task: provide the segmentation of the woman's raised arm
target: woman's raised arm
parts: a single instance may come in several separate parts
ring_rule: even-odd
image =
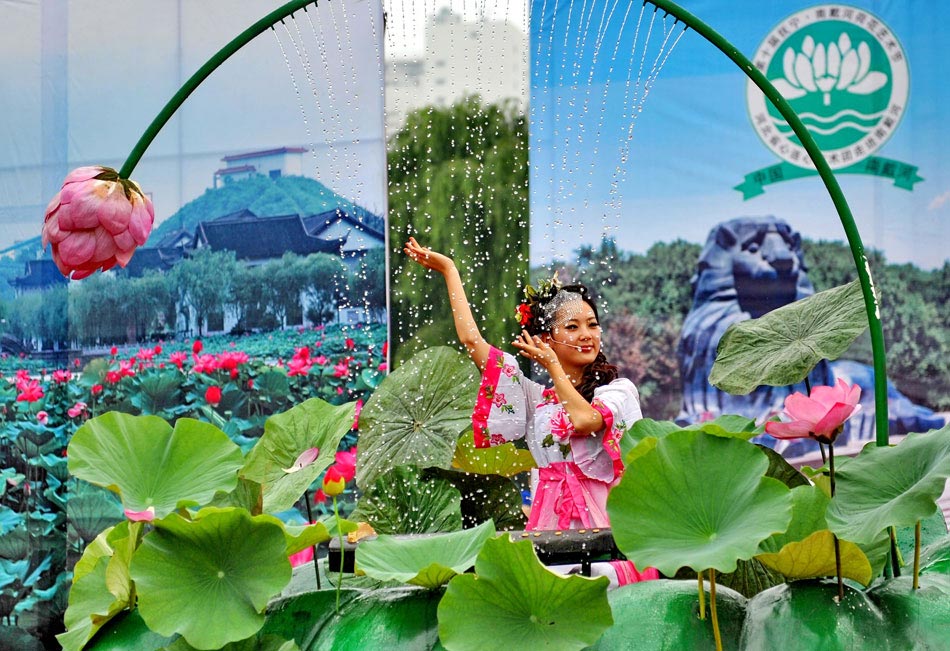
[[[441,274],[445,280],[458,339],[465,347],[470,357],[478,367],[480,371],[484,371],[491,347],[482,336],[474,319],[461,279],[460,274],[452,259],[427,247],[422,246],[411,236],[404,247],[404,251],[410,258],[424,267],[431,269]]]

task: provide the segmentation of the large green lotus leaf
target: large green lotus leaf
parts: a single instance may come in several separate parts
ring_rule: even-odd
[[[833,537],[827,526],[825,515],[830,499],[818,486],[799,486],[792,490],[792,519],[787,530],[772,536],[761,543],[760,548],[761,554],[755,557],[766,566],[790,579],[818,578],[836,575],[836,566]],[[868,586],[875,573],[866,553],[859,546],[847,541],[839,541],[843,576]]]
[[[890,637],[893,642],[890,649],[914,649],[927,650],[947,649],[950,644],[950,577],[937,574],[920,575],[918,590],[912,588],[912,576],[903,576],[891,579],[875,586],[869,593],[870,598],[880,609],[888,625]]]
[[[837,572],[833,535],[829,530],[816,531],[801,541],[787,543],[776,553],[766,553],[755,556],[760,562],[789,579],[802,579],[835,576]],[[839,544],[841,577],[852,579],[866,586],[870,584],[872,577],[872,569],[868,558],[860,548],[853,543],[841,540]]]
[[[125,510],[144,511],[153,506],[156,517],[162,517],[180,507],[206,503],[219,491],[230,491],[237,485],[237,472],[243,463],[241,451],[222,431],[210,424],[190,419],[179,419],[173,429],[163,419],[153,416],[136,416],[115,412],[110,412],[89,421],[77,430],[68,447],[69,469],[74,475],[91,483],[105,487],[119,494]]]
[[[317,398],[311,398],[287,411],[271,417],[266,421],[264,434],[248,455],[241,475],[262,485],[264,510],[268,512],[278,512],[290,509],[317,477],[334,462],[338,446],[343,437],[352,427],[355,411],[355,402],[335,406]],[[314,447],[319,448],[319,455],[312,463],[294,472],[287,472],[302,453]]]
[[[157,651],[172,642],[174,638],[159,635],[147,627],[137,609],[121,613],[104,626],[92,642],[85,647],[86,651]]]
[[[395,651],[445,651],[438,638],[436,611],[441,592],[401,586],[397,588],[375,589],[371,591],[345,589],[341,590],[339,614],[335,610],[335,589],[309,592],[273,602],[268,609],[268,620],[261,632],[304,641],[306,651],[390,650]]]
[[[777,553],[787,544],[791,542],[800,542],[815,532],[827,529],[825,514],[831,499],[818,487],[808,485],[797,487],[791,490],[792,506],[792,517],[786,530],[773,535],[760,543],[760,552],[765,553]]]
[[[301,651],[294,640],[286,640],[282,638],[270,635],[260,636],[255,635],[246,639],[224,645],[217,651]],[[179,638],[170,644],[160,649],[160,651],[195,651],[196,648],[191,645],[183,638]]]
[[[801,486],[809,486],[810,484],[807,478],[799,471],[790,464],[778,453],[774,450],[763,445],[757,444],[757,446],[768,458],[770,464],[765,476],[771,477],[780,481],[791,489]]]
[[[844,651],[848,650],[893,651],[914,648],[895,644],[895,637],[891,632],[892,625],[882,617],[881,612],[866,594],[845,584],[844,599],[840,604],[836,603],[837,586],[835,581],[797,581],[790,584],[782,584],[757,595],[747,603],[741,648],[750,651],[768,649],[780,649],[784,651]]]
[[[157,414],[168,408],[176,406],[182,402],[179,393],[180,387],[184,376],[176,370],[167,370],[167,371],[136,376],[134,389],[131,398],[132,404],[139,408],[144,415]]]
[[[322,522],[317,522],[311,525],[298,526],[285,524],[282,523],[287,544],[287,551],[288,555],[296,553],[304,549],[318,545],[331,539],[331,534],[326,525]]]
[[[460,492],[446,480],[436,478],[423,481],[420,471],[413,467],[397,467],[378,479],[364,493],[350,517],[352,520],[369,522],[378,534],[434,533],[458,530],[462,528]]]
[[[709,590],[706,582],[706,619],[699,619],[699,602],[697,596],[697,581],[659,580],[639,582],[607,593],[615,624],[591,647],[589,651],[712,651],[716,648],[708,606]],[[717,612],[723,649],[729,650],[738,649],[745,611],[746,598],[731,589],[717,585]]]
[[[894,447],[865,447],[861,454],[836,472],[836,493],[827,513],[829,528],[841,538],[858,543],[869,543],[879,536],[881,531],[890,526],[909,526],[937,512],[937,501],[943,492],[950,473],[950,424],[941,429],[922,434],[910,434]]]
[[[822,359],[836,360],[868,326],[862,293],[857,280],[849,284],[833,288],[776,309],[758,318],[733,323],[724,333],[718,346],[717,357],[708,378],[711,384],[731,394],[745,395],[761,385],[782,386],[800,383]]]
[[[103,552],[103,547],[90,545],[86,552],[89,556],[84,566],[84,573],[78,578],[74,578],[68,600],[69,605],[64,616],[64,621],[67,631],[56,636],[64,651],[79,651],[94,634],[112,618],[128,606],[128,601],[119,599],[106,588],[106,573],[112,555]]]
[[[537,467],[530,451],[516,448],[513,442],[481,449],[474,447],[474,434],[470,431],[463,435],[458,441],[452,463],[452,467],[464,472],[486,475],[491,474],[511,477],[520,473]]]
[[[932,543],[921,550],[920,563],[920,573],[938,573],[950,576],[950,535],[945,537]]]
[[[683,428],[689,430],[696,430],[715,435],[749,440],[760,433],[756,429],[755,420],[743,416],[731,414],[724,414],[710,421],[694,423]]]
[[[124,521],[111,530],[107,537],[107,541],[113,552],[107,567],[106,578],[106,587],[118,599],[130,604],[134,597],[134,590],[129,568],[132,556],[138,547],[141,539],[143,526],[141,522],[134,522]]]
[[[647,418],[642,418],[631,425],[626,431],[620,442],[621,452],[624,457],[643,440],[649,438],[657,439],[662,438],[671,433],[683,429],[673,421],[658,421]]]
[[[595,642],[613,622],[606,592],[609,582],[605,576],[592,579],[575,575],[567,577],[556,574],[541,564],[530,541],[512,542],[507,535],[487,540],[476,561],[475,574],[461,574],[452,579],[438,607],[439,636],[446,648],[452,651],[507,651],[511,649],[545,649],[569,651],[581,649]]]
[[[201,649],[213,649],[251,636],[263,626],[265,605],[290,581],[291,568],[286,555],[287,545],[282,528],[265,519],[253,518],[241,509],[215,509],[193,522],[174,514],[153,522],[155,529],[146,536],[132,559],[131,574],[137,586],[139,612],[150,628],[163,635],[181,634],[191,646]]]
[[[83,487],[75,494],[70,494],[66,504],[67,521],[71,531],[85,543],[92,541],[101,531],[122,521],[124,517],[121,506],[115,495],[108,491],[91,485],[77,482],[77,487]]]
[[[478,388],[477,368],[464,356],[449,347],[435,347],[421,351],[393,372],[381,383],[360,414],[360,451],[357,470],[357,484],[365,489],[395,466],[410,465],[447,468],[451,467],[458,437],[471,423],[471,416]]]
[[[474,528],[453,532],[426,536],[402,537],[382,535],[373,540],[365,541],[358,546],[356,556],[356,567],[371,577],[381,581],[398,581],[432,589],[445,584],[456,575],[472,567],[485,541],[495,535],[495,525],[489,520]]]
[[[780,481],[763,476],[768,467],[768,459],[755,445],[733,438],[726,438],[695,431],[680,431],[657,440],[654,448],[641,456],[636,455],[638,448],[628,455],[626,473],[608,497],[607,506],[617,547],[640,568],[652,566],[670,577],[683,565],[699,571],[711,568],[726,573],[736,570],[736,560],[746,560],[755,555],[761,541],[787,528],[791,517],[791,493]]]

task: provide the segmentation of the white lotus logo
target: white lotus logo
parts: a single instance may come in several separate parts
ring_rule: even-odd
[[[797,53],[790,47],[785,50],[783,57],[783,71],[786,79],[773,80],[773,84],[785,98],[790,100],[799,98],[810,92],[822,92],[824,105],[830,105],[830,91],[842,90],[850,93],[864,95],[872,93],[886,84],[888,77],[885,73],[869,70],[871,57],[870,49],[866,42],[861,42],[856,49],[852,47],[851,41],[846,33],[842,33],[836,43],[816,45],[812,36],[806,36],[802,43],[802,51]]]

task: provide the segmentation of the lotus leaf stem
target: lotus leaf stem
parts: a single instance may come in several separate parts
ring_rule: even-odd
[[[193,91],[221,64],[254,38],[286,17],[314,2],[314,0],[291,0],[268,14],[253,24],[219,50],[192,75],[166,104],[146,129],[132,150],[119,172],[119,178],[128,179],[139,161],[156,136]]]
[[[913,576],[913,590],[919,590],[919,573],[920,561],[921,539],[921,521],[917,520],[915,527],[915,546],[914,553]]]
[[[837,535],[833,534],[833,538],[837,584],[838,590],[837,601],[840,605],[844,598],[843,582],[841,566],[840,544]],[[830,491],[832,499],[835,497],[835,477],[834,454],[834,442],[828,443],[829,459]]]
[[[317,550],[317,545],[312,546],[313,552],[313,560],[317,589],[321,590],[321,584],[318,561]],[[308,520],[312,525],[314,522],[311,504],[311,495],[308,489],[305,493],[305,500]]]
[[[709,569],[710,589],[710,611],[713,629],[716,651],[722,651],[722,645],[720,632],[718,622],[716,603],[716,592],[715,571],[714,567]]]

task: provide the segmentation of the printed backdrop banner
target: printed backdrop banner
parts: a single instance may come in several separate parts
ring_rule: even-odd
[[[266,217],[341,207],[382,220],[386,210],[382,75],[382,7],[377,1],[349,0],[304,11],[268,30],[232,56],[196,90],[163,129],[132,174],[154,202],[159,237],[178,227],[193,229],[198,221],[222,217],[213,210],[183,220],[182,207],[230,183],[252,177],[302,176],[317,182],[304,184],[315,202],[288,199],[286,188],[256,189],[254,213]],[[5,276],[0,291],[6,299],[13,293],[7,279],[23,273],[24,242],[36,243],[47,202],[54,196],[68,171],[83,164],[120,167],[143,131],[176,90],[221,47],[281,4],[270,0],[146,1],[0,0],[0,248]],[[250,206],[251,198],[220,203],[232,214]]]
[[[534,0],[531,15],[531,258],[533,267],[563,268],[592,282],[604,305],[608,357],[640,384],[648,416],[695,421],[734,411],[759,419],[779,411],[791,387],[761,390],[748,397],[726,396],[705,382],[721,334],[729,324],[854,278],[853,265],[836,209],[802,146],[774,108],[734,63],[699,35],[648,4],[595,0],[583,3]],[[891,433],[924,430],[944,422],[938,411],[950,409],[947,293],[950,228],[950,134],[940,120],[950,92],[943,80],[943,26],[950,17],[950,5],[935,0],[912,3],[860,0],[847,4],[783,0],[777,2],[685,0],[679,4],[722,34],[762,71],[797,111],[835,171],[872,259],[872,271],[884,297],[884,321],[892,389]],[[842,361],[818,366],[812,384],[840,377],[863,385],[865,410],[851,425],[849,436],[863,441],[874,437],[869,344],[862,337]],[[794,445],[785,454],[804,452],[808,446]]]

